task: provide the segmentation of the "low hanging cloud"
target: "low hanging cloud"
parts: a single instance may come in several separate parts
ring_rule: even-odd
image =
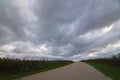
[[[15,0],[1,0],[0,3],[0,57],[11,57],[24,58],[29,56],[32,60],[34,58],[39,59],[43,57],[44,58],[55,59],[66,59],[75,60],[86,59],[94,57],[101,57],[119,53],[120,45],[120,14],[120,1],[118,0],[68,0],[70,1],[64,0],[19,0],[21,1]]]

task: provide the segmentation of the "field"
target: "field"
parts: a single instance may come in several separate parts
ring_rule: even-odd
[[[108,76],[115,80],[120,80],[120,54],[118,55],[107,58],[91,59],[83,61],[93,66],[97,69],[104,73]]]
[[[12,59],[0,59],[0,80],[10,80],[24,76],[32,74],[38,72],[46,71],[52,69],[63,66],[67,65],[73,62],[71,61],[66,61],[60,60],[54,61],[40,60],[26,60]]]

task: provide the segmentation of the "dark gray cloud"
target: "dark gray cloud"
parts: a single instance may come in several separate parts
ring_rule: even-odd
[[[9,42],[18,40],[23,38],[25,34],[24,35],[23,28],[24,22],[22,21],[20,17],[18,11],[20,10],[18,8],[13,5],[12,6],[12,1],[14,0],[7,1],[9,0],[1,0],[0,3],[0,38],[1,36],[0,40],[0,44],[9,43]]]
[[[55,59],[57,58],[62,59],[70,59],[74,60],[85,59],[92,57],[99,57],[107,55],[107,56],[113,54],[111,53],[115,53],[119,52],[120,44],[120,36],[119,38],[120,32],[119,33],[120,27],[120,4],[119,0],[68,0],[70,1],[64,0],[20,0],[22,1],[14,0],[1,0],[0,3],[0,47],[1,47],[0,51],[0,55],[5,56],[15,56],[24,57],[28,55],[29,56],[36,57],[37,59],[43,57],[47,57]],[[111,46],[108,45],[113,45]]]

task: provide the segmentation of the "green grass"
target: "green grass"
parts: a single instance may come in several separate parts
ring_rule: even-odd
[[[1,66],[0,71],[0,80],[12,80],[18,78],[19,78],[30,75],[32,74],[41,72],[46,71],[60,67],[67,65],[72,63],[72,61],[34,61],[30,60],[32,61],[23,60],[19,60],[13,59],[15,60],[5,59],[1,59],[0,62],[0,68]],[[12,70],[15,72],[10,71]],[[27,63],[28,65],[25,64]],[[29,70],[24,70],[27,69]],[[13,67],[15,68],[12,68]]]
[[[111,65],[100,63],[88,61],[85,62],[91,65],[97,69],[105,74],[115,80],[120,80],[120,67],[112,65]]]

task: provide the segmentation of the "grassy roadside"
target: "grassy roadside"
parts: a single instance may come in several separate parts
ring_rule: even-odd
[[[97,69],[105,74],[110,77],[114,80],[120,80],[120,67],[106,64],[99,63],[95,62],[87,61],[85,62],[91,65]]]
[[[69,62],[63,62],[62,64],[62,62],[54,64],[51,65],[53,66],[48,66],[44,68],[40,69],[33,70],[31,71],[21,72],[17,73],[19,72],[15,73],[10,73],[6,74],[8,73],[2,74],[0,74],[0,80],[11,80],[22,77],[30,75],[36,73],[46,71],[60,67],[67,65],[72,63],[72,61],[67,61]]]

